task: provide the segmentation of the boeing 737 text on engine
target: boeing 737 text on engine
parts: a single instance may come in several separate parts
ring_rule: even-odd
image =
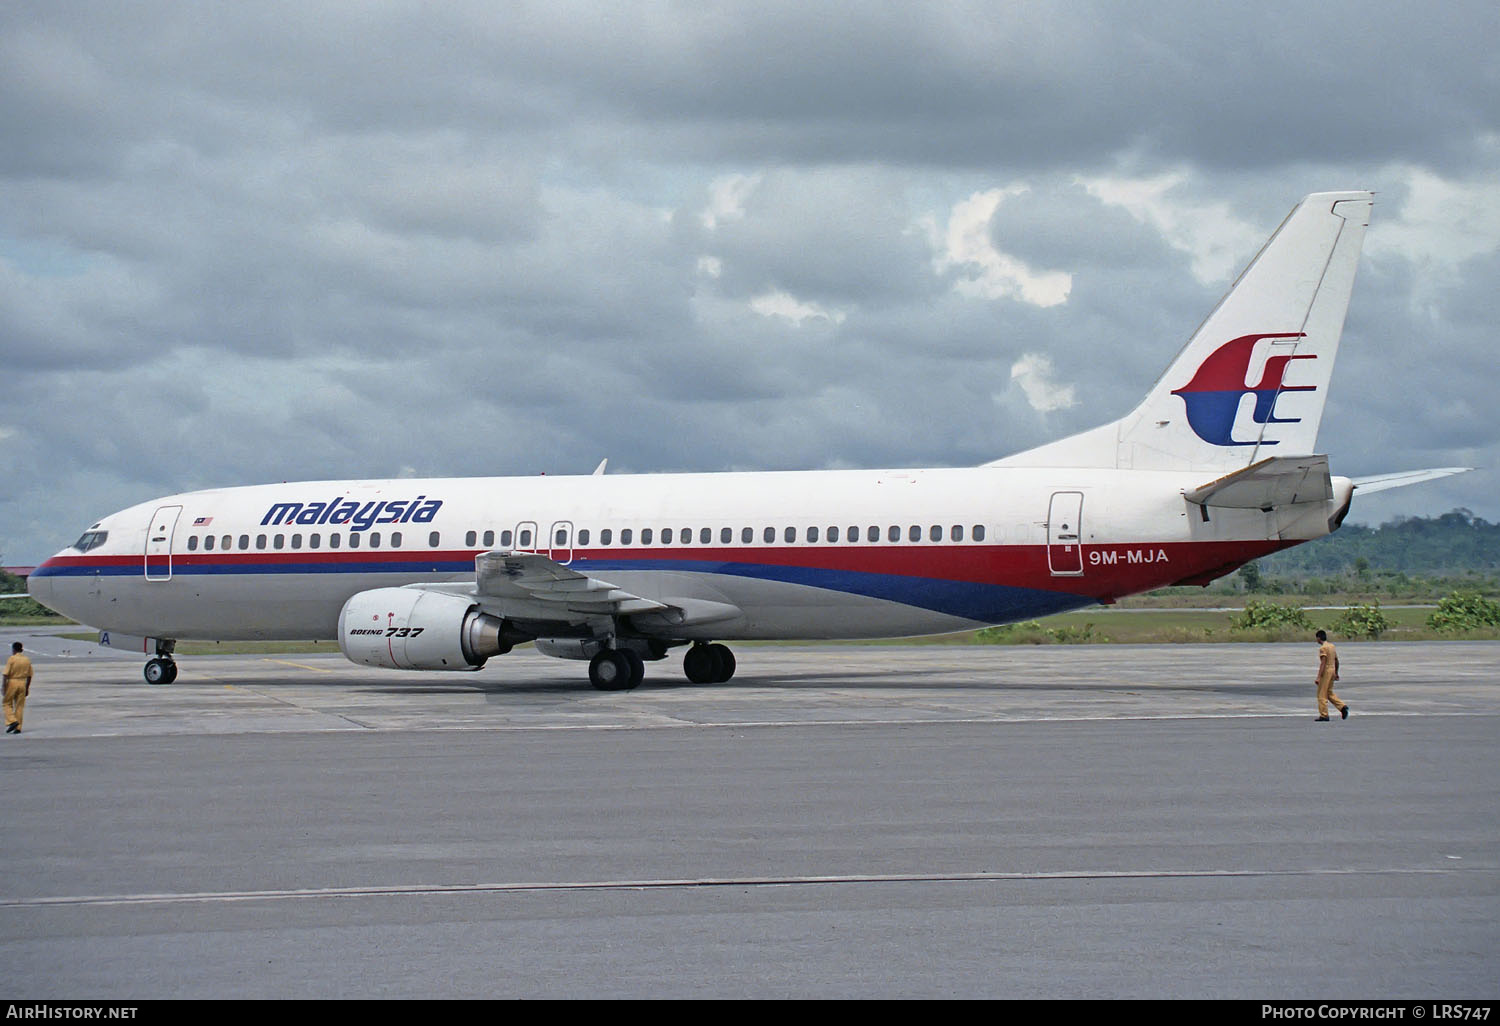
[[[685,646],[684,671],[694,683],[726,682],[737,664],[725,642],[744,639],[868,638],[943,633],[1037,617],[1174,584],[1204,584],[1258,557],[1327,534],[1340,526],[1356,489],[1379,490],[1460,472],[1449,467],[1355,480],[1334,476],[1314,447],[1373,198],[1368,192],[1316,193],[1297,206],[1133,412],[1090,431],[973,468],[465,479],[328,481],[204,490],[159,498],[105,517],[30,575],[30,594],[63,614],[143,645],[151,683],[175,679],[174,646],[181,639],[335,639],[352,662],[406,670],[474,670],[526,640],[548,655],[588,660],[591,684],[605,690],[633,688],[647,663]]]

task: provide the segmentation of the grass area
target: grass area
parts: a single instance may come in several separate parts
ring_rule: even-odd
[[[1159,610],[1118,608],[1079,611],[1053,616],[1044,620],[955,636],[977,643],[1020,644],[1101,643],[1309,642],[1312,631],[1298,627],[1235,629],[1236,611],[1170,608]],[[1381,611],[1392,626],[1381,635],[1380,641],[1425,640],[1500,640],[1500,629],[1483,628],[1457,633],[1440,633],[1426,626],[1432,608],[1412,606],[1381,606]],[[1370,640],[1338,634],[1333,625],[1343,614],[1343,608],[1307,610],[1314,628],[1325,628],[1338,643]]]
[[[1163,589],[1120,599],[1117,609],[1178,609],[1241,608],[1249,600],[1255,600],[1306,605],[1346,607],[1350,605],[1380,603],[1383,608],[1398,608],[1403,604],[1413,605],[1434,604],[1449,591],[1431,595],[1397,597],[1372,591],[1356,591],[1350,590],[1311,595],[1295,592],[1283,593],[1204,590],[1195,586]]]
[[[1239,608],[1212,609],[1165,607],[1127,608],[1123,605],[1103,606],[995,628],[925,637],[852,642],[833,642],[829,644],[956,645],[993,644],[1143,644],[1275,642],[1294,643],[1311,641],[1314,629],[1324,628],[1338,644],[1371,639],[1340,634],[1333,625],[1344,615],[1344,607],[1306,611],[1313,628],[1292,627],[1237,629],[1233,626]],[[1381,636],[1380,641],[1457,640],[1500,640],[1500,628],[1481,628],[1455,633],[1436,632],[1426,625],[1434,607],[1425,606],[1380,606],[1390,626]]]

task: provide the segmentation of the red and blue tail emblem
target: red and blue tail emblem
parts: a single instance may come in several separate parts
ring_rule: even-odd
[[[1189,383],[1171,393],[1184,399],[1189,424],[1195,433],[1206,442],[1217,446],[1274,445],[1277,441],[1260,439],[1236,440],[1233,436],[1234,423],[1243,396],[1250,393],[1256,397],[1252,418],[1256,424],[1300,423],[1301,418],[1279,418],[1274,415],[1276,401],[1283,392],[1315,391],[1315,385],[1289,386],[1283,383],[1288,364],[1293,360],[1316,359],[1314,354],[1273,356],[1268,358],[1260,382],[1252,386],[1245,383],[1255,344],[1266,339],[1294,339],[1303,337],[1304,333],[1244,335],[1223,344],[1205,359]]]

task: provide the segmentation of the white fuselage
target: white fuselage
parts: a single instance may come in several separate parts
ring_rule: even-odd
[[[1327,532],[1337,500],[1297,513],[1218,509],[1206,520],[1182,493],[1204,483],[1202,473],[1083,469],[985,468],[310,482],[194,491],[153,500],[106,517],[84,536],[104,539],[86,550],[64,549],[37,569],[29,584],[39,601],[99,629],[177,639],[334,638],[341,607],[354,594],[374,588],[473,582],[475,556],[494,550],[532,551],[647,599],[721,603],[739,610],[738,616],[665,632],[679,638],[855,638],[936,633],[1036,617],[1179,582],[1208,580],[1262,554]]]

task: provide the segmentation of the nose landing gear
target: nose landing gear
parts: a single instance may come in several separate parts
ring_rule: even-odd
[[[159,639],[156,644],[156,656],[146,662],[143,673],[146,683],[150,685],[169,685],[177,679],[178,669],[173,657],[176,641],[168,639]]]
[[[169,658],[153,658],[146,663],[144,670],[144,677],[146,682],[151,685],[164,685],[171,684],[176,679],[178,671],[175,661]]]

